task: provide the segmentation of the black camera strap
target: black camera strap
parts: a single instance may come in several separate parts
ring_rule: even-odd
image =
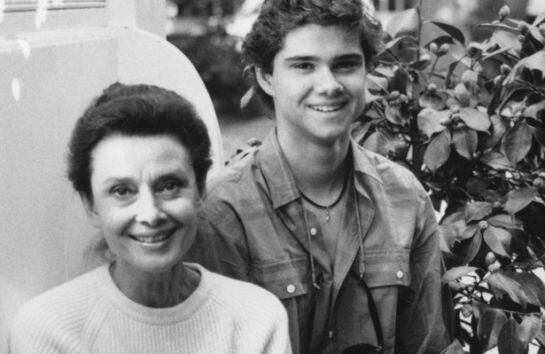
[[[362,278],[360,282],[367,294],[369,310],[370,314],[376,334],[378,347],[377,348],[377,352],[382,352],[384,345],[383,335],[381,326],[378,314],[378,311],[372,295],[370,289]]]

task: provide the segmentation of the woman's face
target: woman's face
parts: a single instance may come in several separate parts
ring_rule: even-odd
[[[93,201],[84,201],[89,214],[95,224],[102,230],[109,248],[116,256],[116,267],[134,273],[156,274],[166,272],[176,265],[194,241],[197,227],[197,203],[200,197],[190,156],[186,148],[169,135],[140,136],[112,135],[99,142],[91,153],[91,182]]]

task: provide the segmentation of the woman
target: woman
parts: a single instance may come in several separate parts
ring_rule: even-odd
[[[290,352],[286,314],[280,302],[271,294],[261,288],[212,273],[197,264],[183,263],[181,258],[194,241],[198,224],[197,209],[204,192],[207,172],[211,162],[209,156],[210,144],[206,129],[189,102],[172,92],[153,86],[138,85],[128,86],[116,83],[106,89],[77,122],[69,145],[68,174],[74,188],[80,195],[89,218],[100,229],[112,261],[39,296],[23,306],[14,320],[10,340],[10,348],[13,353],[283,353]]]

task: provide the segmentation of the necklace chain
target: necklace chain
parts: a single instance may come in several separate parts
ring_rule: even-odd
[[[302,198],[315,207],[321,209],[325,210],[326,216],[326,222],[329,222],[330,218],[330,208],[332,208],[336,205],[338,204],[342,197],[346,188],[348,179],[348,173],[345,179],[344,178],[343,186],[340,193],[334,201],[328,205],[322,205],[317,203],[310,198],[306,195],[300,190],[299,191],[299,192],[302,197]]]

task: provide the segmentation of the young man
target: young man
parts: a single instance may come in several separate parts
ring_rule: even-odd
[[[295,353],[438,353],[448,345],[448,336],[441,312],[441,258],[436,235],[436,222],[431,204],[419,182],[408,170],[360,147],[350,139],[350,124],[362,113],[365,104],[366,68],[377,48],[380,26],[364,9],[360,0],[266,0],[259,16],[243,45],[243,54],[258,93],[274,114],[276,126],[257,151],[233,168],[227,176],[210,189],[204,210],[208,221],[206,229],[201,230],[200,248],[194,249],[195,260],[202,251],[205,266],[220,273],[259,284],[278,296],[288,311],[292,346]]]

